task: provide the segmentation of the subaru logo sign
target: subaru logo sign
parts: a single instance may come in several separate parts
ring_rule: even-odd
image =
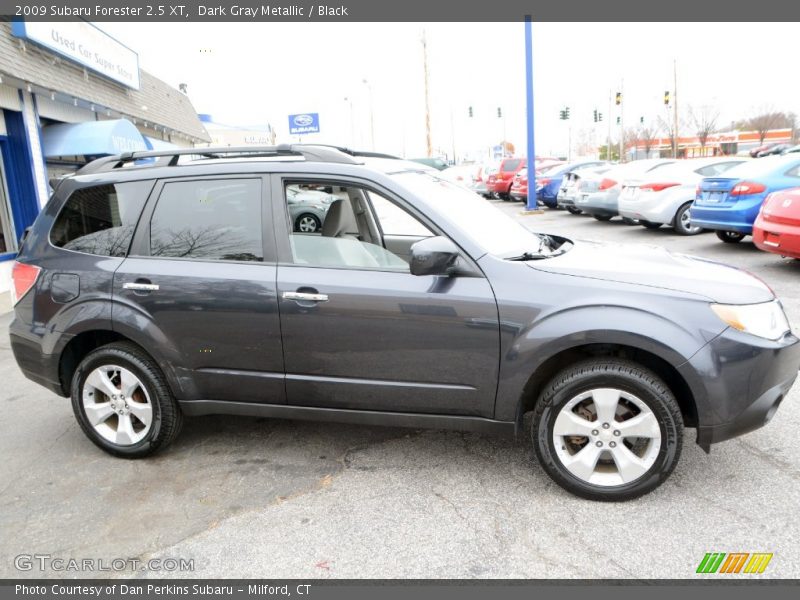
[[[291,135],[300,135],[310,133],[319,133],[320,129],[319,122],[319,117],[318,113],[301,113],[299,114],[289,115],[289,130]]]

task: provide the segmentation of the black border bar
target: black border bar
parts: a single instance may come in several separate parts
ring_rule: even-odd
[[[800,21],[800,3],[783,0],[759,0],[755,2],[734,2],[729,0],[476,0],[152,0],[5,0],[0,0],[0,16],[42,21],[55,21],[79,18],[90,21],[183,22],[519,22],[529,13],[535,22],[767,22]],[[754,24],[753,41],[761,38],[760,28]]]

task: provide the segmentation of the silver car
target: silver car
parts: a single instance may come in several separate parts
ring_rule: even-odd
[[[635,219],[646,228],[657,229],[664,224],[672,226],[675,232],[684,235],[697,235],[703,229],[692,225],[690,219],[690,208],[696,194],[696,187],[703,177],[713,177],[749,159],[721,156],[712,158],[685,159],[651,172],[638,178],[626,180],[618,198],[618,212],[624,218]]]
[[[623,181],[663,167],[674,162],[674,159],[645,159],[615,166],[602,175],[589,176],[582,178],[579,192],[575,201],[576,207],[600,221],[607,221],[618,215],[618,199],[622,186]],[[627,222],[634,223],[630,219],[624,218]]]
[[[320,230],[327,214],[328,209],[337,196],[321,191],[300,188],[298,185],[292,184],[286,187],[287,204],[295,232],[306,233],[314,233]]]

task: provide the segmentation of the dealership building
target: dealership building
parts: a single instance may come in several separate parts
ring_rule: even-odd
[[[17,250],[19,237],[45,204],[51,192],[49,180],[72,172],[96,157],[131,151],[206,145],[212,140],[186,94],[140,69],[136,53],[86,21],[59,23],[21,22],[0,22],[0,294],[8,291],[10,283],[10,268]]]

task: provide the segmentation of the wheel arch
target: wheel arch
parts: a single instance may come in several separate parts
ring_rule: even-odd
[[[542,390],[557,373],[581,361],[594,358],[617,358],[631,360],[652,371],[663,380],[675,397],[681,410],[684,426],[695,427],[698,421],[697,404],[691,388],[675,366],[653,352],[636,346],[618,343],[589,343],[566,348],[554,354],[542,362],[530,376],[524,387],[518,404],[517,417],[517,429],[521,430],[524,415],[533,410],[537,403]]]

